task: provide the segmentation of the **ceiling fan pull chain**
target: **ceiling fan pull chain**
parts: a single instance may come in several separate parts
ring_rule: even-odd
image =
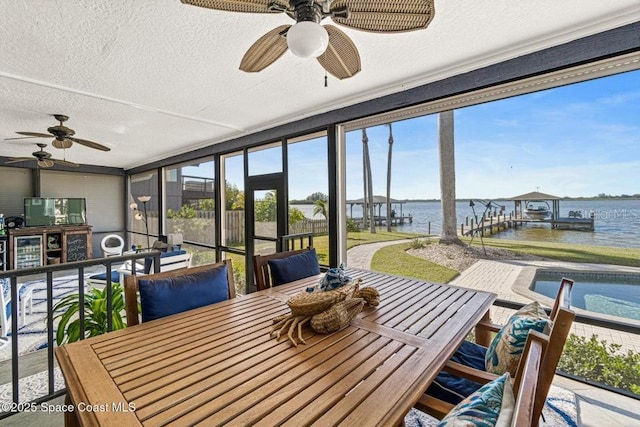
[[[325,69],[324,83],[324,87],[328,87],[328,79],[326,70]]]

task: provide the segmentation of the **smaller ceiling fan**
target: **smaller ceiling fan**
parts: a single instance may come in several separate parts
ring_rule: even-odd
[[[33,132],[27,132],[21,131],[16,134],[25,135],[24,137],[8,138],[4,140],[12,140],[32,138],[48,138],[55,137],[51,144],[56,148],[63,149],[70,148],[74,142],[87,147],[104,151],[110,151],[110,148],[98,143],[89,140],[72,137],[75,135],[75,131],[63,125],[63,123],[69,119],[68,116],[58,114],[54,114],[55,119],[59,121],[59,125],[50,127],[46,130],[50,133],[48,134]]]
[[[67,166],[72,167],[79,167],[79,165],[75,163],[61,159],[57,159],[53,158],[51,154],[43,150],[48,144],[40,143],[35,144],[40,147],[40,151],[35,151],[32,153],[33,157],[23,157],[11,158],[5,163],[14,163],[30,161],[36,160],[39,167],[46,168],[52,167],[56,163]]]

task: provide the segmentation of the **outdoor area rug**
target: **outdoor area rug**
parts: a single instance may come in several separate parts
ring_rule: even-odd
[[[24,403],[32,401],[48,394],[48,373],[45,371],[19,379],[19,402]],[[0,384],[0,405],[5,404],[9,404],[13,401],[12,394],[12,383]],[[57,391],[65,388],[64,378],[59,368],[54,368],[54,390]]]
[[[19,354],[22,355],[47,347],[47,298],[46,279],[26,282],[22,285],[32,288],[33,292],[32,300],[33,304],[32,314],[26,313],[25,324],[18,327],[18,342]],[[53,305],[69,294],[78,293],[78,286],[77,275],[71,275],[53,279]],[[11,340],[13,335],[13,331],[9,331],[8,336],[9,340],[5,342],[0,350],[0,361],[11,359]],[[54,341],[55,339],[55,327],[57,324],[57,320],[54,321]]]
[[[578,427],[578,414],[575,394],[565,389],[552,385],[543,410],[543,418],[539,425],[549,427]],[[413,408],[405,418],[405,423],[406,427],[434,427],[438,425],[439,420]]]

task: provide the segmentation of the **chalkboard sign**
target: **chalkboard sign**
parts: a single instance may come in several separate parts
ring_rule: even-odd
[[[85,260],[87,259],[88,248],[87,247],[87,234],[84,233],[80,234],[67,234],[66,239],[67,239],[66,250],[66,262]]]

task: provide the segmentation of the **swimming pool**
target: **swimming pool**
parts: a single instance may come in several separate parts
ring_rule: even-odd
[[[640,320],[640,275],[635,274],[613,273],[578,272],[560,272],[538,271],[535,276],[530,288],[533,291],[551,298],[555,298],[561,278],[568,277],[575,281],[571,294],[571,306],[589,311],[631,319]]]

